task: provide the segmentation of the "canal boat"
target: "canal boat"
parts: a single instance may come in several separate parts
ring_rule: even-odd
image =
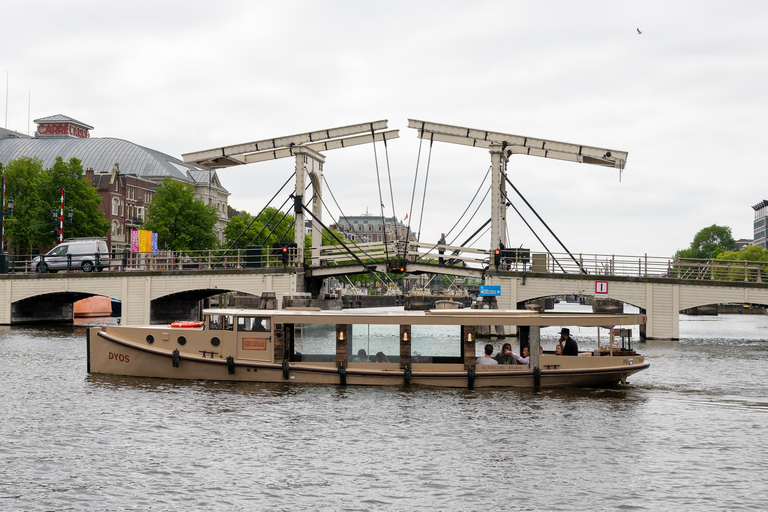
[[[388,386],[411,385],[465,388],[506,387],[601,387],[626,383],[629,376],[649,367],[643,356],[623,344],[620,348],[612,338],[602,347],[572,357],[540,352],[540,328],[548,326],[576,326],[600,328],[644,324],[647,318],[641,314],[543,313],[524,310],[445,309],[422,311],[323,311],[311,308],[278,310],[232,309],[208,309],[203,311],[204,320],[200,327],[174,327],[170,325],[92,327],[87,336],[89,373],[143,377],[319,384]],[[479,326],[505,326],[506,332],[514,330],[516,344],[529,346],[531,355],[529,364],[476,364],[476,336]]]

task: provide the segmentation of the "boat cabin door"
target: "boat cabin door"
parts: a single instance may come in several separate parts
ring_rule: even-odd
[[[237,345],[236,352],[237,358],[257,361],[272,362],[274,354],[273,344],[274,340],[272,333],[272,325],[271,318],[267,316],[238,316],[236,323],[236,333]]]

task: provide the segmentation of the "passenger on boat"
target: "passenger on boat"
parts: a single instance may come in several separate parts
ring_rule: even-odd
[[[562,355],[563,345],[560,343],[559,342],[555,349],[555,354],[553,355]]]
[[[357,356],[353,362],[364,363],[366,363],[371,362],[370,361],[367,354],[365,350],[361,348],[358,352]]]
[[[376,355],[376,362],[379,363],[388,363],[390,362],[387,357],[383,352],[379,351]]]
[[[491,357],[493,350],[493,344],[486,344],[485,349],[485,355],[476,359],[476,364],[498,364],[497,360]]]
[[[504,343],[501,350],[494,358],[499,364],[515,364],[515,360],[512,352],[510,343]]]
[[[530,351],[529,346],[525,345],[522,349],[522,356],[518,356],[518,355],[513,353],[512,355],[519,365],[520,364],[529,364],[530,358]]]
[[[561,330],[559,344],[564,344],[562,351],[562,355],[571,356],[578,356],[578,347],[577,343],[574,339],[570,337],[569,330],[568,328],[562,328]]]

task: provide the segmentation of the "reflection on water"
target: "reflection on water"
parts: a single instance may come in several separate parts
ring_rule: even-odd
[[[768,468],[768,452],[763,439],[768,414],[768,317],[681,317],[681,342],[655,341],[636,346],[651,361],[651,368],[634,376],[630,386],[610,389],[490,390],[349,387],[144,379],[86,374],[85,325],[103,321],[93,318],[74,326],[0,328],[0,397],[4,406],[0,427],[0,506],[4,510],[258,510],[407,510],[418,508],[445,510],[648,510],[765,509],[768,503],[761,478]],[[372,354],[389,343],[376,333],[359,334]],[[581,345],[589,345],[597,340],[585,330],[577,334]],[[556,339],[555,333],[543,333],[545,348]]]

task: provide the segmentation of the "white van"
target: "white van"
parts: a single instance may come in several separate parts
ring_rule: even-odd
[[[50,272],[55,273],[59,270],[81,270],[85,272],[100,271],[111,266],[106,242],[99,238],[74,238],[65,240],[44,255],[33,258],[31,264],[31,269],[35,272]]]

